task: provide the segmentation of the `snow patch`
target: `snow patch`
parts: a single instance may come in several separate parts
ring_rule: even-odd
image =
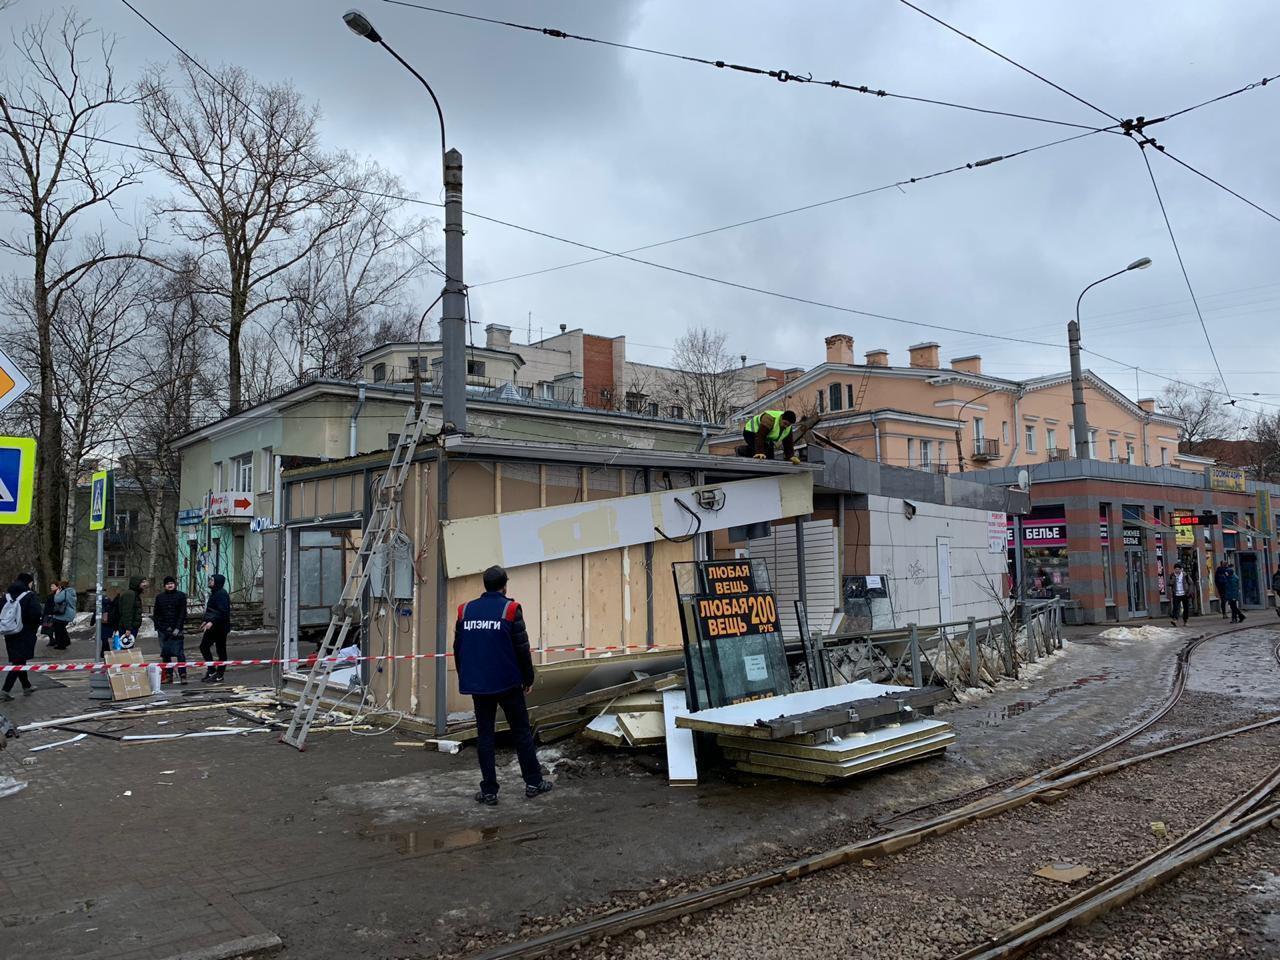
[[[1185,631],[1174,628],[1162,627],[1146,624],[1139,627],[1116,627],[1107,629],[1099,634],[1100,638],[1107,640],[1135,642],[1157,642],[1187,637]]]

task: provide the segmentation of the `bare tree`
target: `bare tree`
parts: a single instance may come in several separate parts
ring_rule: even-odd
[[[677,339],[674,346],[673,370],[663,378],[663,387],[674,403],[683,407],[687,415],[715,423],[725,423],[734,405],[738,378],[736,360],[726,348],[727,334],[703,327],[693,327]]]
[[[1280,476],[1280,411],[1270,414],[1259,412],[1246,428],[1244,446],[1250,456],[1249,470],[1254,479],[1264,481],[1273,481]]]
[[[0,239],[0,249],[31,261],[30,316],[36,341],[34,379],[38,384],[35,519],[38,569],[42,582],[49,582],[61,567],[63,460],[62,421],[55,408],[55,347],[53,330],[63,298],[97,266],[137,253],[109,250],[100,233],[91,242],[73,248],[68,244],[80,223],[101,212],[115,215],[116,195],[137,182],[141,166],[104,152],[92,137],[103,131],[113,109],[136,102],[118,87],[112,67],[113,40],[97,33],[72,9],[59,17],[47,15],[28,25],[15,37],[13,62],[21,72],[20,78],[6,77],[0,99],[0,207],[18,214],[19,227]]]
[[[351,206],[338,179],[342,159],[322,152],[319,142],[319,113],[292,85],[262,85],[237,68],[224,67],[211,77],[189,61],[181,59],[170,73],[153,68],[142,82],[141,126],[161,151],[155,163],[178,187],[178,195],[160,208],[177,233],[196,245],[201,292],[226,302],[225,322],[214,327],[227,343],[228,411],[233,414],[243,408],[243,340],[246,321],[267,307],[285,302],[289,297],[286,274],[313,253],[350,216]]]
[[[1208,440],[1234,438],[1238,428],[1230,407],[1214,389],[1212,380],[1199,385],[1176,381],[1170,383],[1161,394],[1161,407],[1164,412],[1178,418],[1181,422],[1179,440],[1185,453],[1198,454]]]

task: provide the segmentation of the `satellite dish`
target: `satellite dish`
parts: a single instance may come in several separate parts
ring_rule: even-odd
[[[1018,488],[1024,491],[1029,489],[1030,478],[1028,469],[1023,468],[1018,471]]]

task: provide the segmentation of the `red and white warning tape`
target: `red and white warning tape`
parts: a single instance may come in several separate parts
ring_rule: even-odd
[[[106,664],[95,661],[78,661],[0,665],[0,673],[15,671],[46,672],[65,672],[86,671],[93,672],[144,669],[151,666],[172,667],[179,666],[191,669],[243,666],[298,665],[311,666],[319,660],[336,665],[353,665],[359,661],[399,661],[452,658],[453,653],[440,653],[352,656],[276,658],[253,658],[206,661],[202,660],[190,660],[180,663],[163,664],[156,661],[118,664]],[[682,647],[629,647],[619,646],[580,646],[556,647],[534,650],[534,654],[547,654],[605,652],[635,653],[680,652]]]

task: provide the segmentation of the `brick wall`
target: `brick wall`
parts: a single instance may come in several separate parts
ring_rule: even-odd
[[[602,390],[607,390],[611,396],[617,397],[617,387],[614,376],[614,341],[609,338],[584,333],[583,340],[583,387],[587,405],[598,405]]]

